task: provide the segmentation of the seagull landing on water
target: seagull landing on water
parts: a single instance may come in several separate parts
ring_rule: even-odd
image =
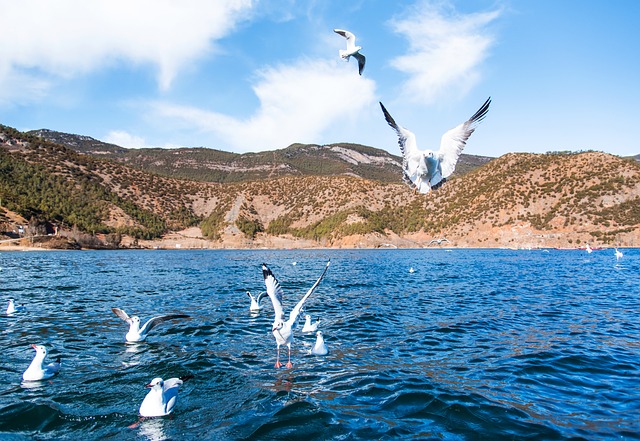
[[[174,314],[154,317],[150,319],[140,328],[140,320],[138,316],[129,316],[124,310],[117,308],[112,308],[112,311],[120,318],[129,324],[129,330],[125,336],[126,342],[140,342],[144,341],[151,330],[159,324],[165,321],[182,318],[188,318],[188,315],[180,314]]]
[[[349,58],[352,56],[357,59],[358,63],[359,74],[361,75],[365,65],[366,60],[365,56],[358,52],[362,49],[360,46],[356,46],[355,43],[356,38],[354,34],[346,30],[338,29],[334,29],[334,32],[346,38],[346,42],[347,46],[346,50],[339,50],[339,54],[342,59],[349,61]]]
[[[307,314],[306,316],[305,314],[305,323],[302,330],[303,333],[311,333],[316,332],[320,322],[320,318],[314,323],[311,322],[311,316]]]
[[[36,355],[27,369],[23,374],[23,381],[39,381],[51,378],[57,373],[59,372],[61,365],[61,359],[59,358],[54,362],[45,365],[44,360],[47,354],[45,346],[32,344],[31,347],[36,351]]]
[[[445,182],[447,177],[454,172],[457,161],[469,138],[479,123],[486,117],[492,98],[488,98],[478,111],[467,121],[448,131],[442,136],[439,151],[423,150],[418,150],[414,133],[397,124],[380,101],[380,105],[387,122],[396,132],[398,136],[400,149],[403,157],[403,180],[416,191],[423,194],[429,193],[432,189],[436,189]]]
[[[11,314],[17,313],[26,312],[26,307],[23,305],[16,305],[14,301],[14,299],[10,298],[8,304],[6,311],[6,314],[10,315]]]
[[[258,294],[259,295],[254,297],[248,290],[246,293],[249,297],[251,299],[250,310],[252,312],[259,312],[262,308],[262,307],[260,303],[261,301],[267,294],[266,292],[262,292]]]
[[[275,365],[276,369],[282,367],[280,360],[280,347],[285,344],[288,348],[288,361],[285,366],[292,369],[291,356],[291,345],[293,342],[293,329],[295,326],[299,315],[305,302],[319,284],[326,273],[330,263],[330,260],[326,265],[324,270],[318,279],[291,311],[289,315],[289,319],[286,321],[282,304],[283,296],[282,288],[270,269],[264,264],[262,265],[263,275],[267,291],[273,305],[275,316],[272,328],[273,334],[276,340],[277,348],[277,359]]]
[[[143,400],[139,409],[140,416],[145,417],[159,417],[169,415],[174,409],[178,395],[178,388],[185,381],[194,377],[191,375],[178,378],[172,378],[165,380],[161,378],[155,378],[148,384],[144,387],[150,388],[150,390]]]

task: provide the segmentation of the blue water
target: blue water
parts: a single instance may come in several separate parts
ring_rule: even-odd
[[[640,439],[640,249],[629,249],[617,263],[611,250],[585,251],[432,250],[193,251],[0,252],[0,296],[3,311],[9,297],[27,305],[28,313],[9,317],[0,313],[0,440],[77,440],[253,440],[378,439],[489,440]],[[329,258],[333,261],[325,278],[309,301],[305,312],[320,319],[330,353],[325,357],[306,355],[316,337],[297,332],[292,355],[294,369],[275,369],[275,341],[270,331],[273,318],[270,302],[259,315],[251,315],[245,291],[264,290],[260,263],[267,262],[282,284],[287,312],[315,280]],[[138,421],[137,410],[147,391],[144,387],[154,376],[166,378],[190,374],[196,376],[182,386],[173,417]],[[189,319],[159,325],[144,344],[125,345],[126,325],[109,310],[116,306],[141,316],[178,312],[191,315]],[[21,386],[21,375],[32,359],[31,342],[46,345],[51,359],[61,355],[64,364],[59,376],[31,387]]]

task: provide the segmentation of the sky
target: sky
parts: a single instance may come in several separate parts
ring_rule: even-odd
[[[395,132],[386,124],[378,103],[382,102],[398,124],[414,132],[420,149],[437,149],[443,133],[470,118],[489,96],[493,99],[488,115],[469,140],[463,153],[496,157],[511,152],[532,152],[596,150],[622,156],[640,154],[640,139],[634,134],[640,112],[640,1],[552,0],[306,0],[0,0],[0,123],[21,130],[47,129],[84,135],[129,148],[160,147],[205,147],[241,153],[281,149],[293,143],[358,143],[400,154]],[[353,32],[367,62],[362,76],[358,75],[356,60],[341,60],[337,52],[346,47],[346,40],[332,31],[335,27]]]

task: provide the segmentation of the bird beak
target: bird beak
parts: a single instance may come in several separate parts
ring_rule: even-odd
[[[152,384],[149,384],[145,385],[145,388],[151,388],[154,386]]]
[[[29,345],[34,349],[37,349],[37,346],[34,344]]]

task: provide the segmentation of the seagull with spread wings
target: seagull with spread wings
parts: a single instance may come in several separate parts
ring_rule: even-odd
[[[357,59],[358,63],[359,74],[362,75],[365,65],[366,59],[364,55],[359,52],[362,48],[360,46],[356,46],[355,43],[356,38],[354,34],[346,30],[338,29],[334,29],[334,32],[344,37],[346,40],[347,47],[346,50],[339,50],[339,54],[342,59],[349,61],[349,58],[352,56]]]
[[[289,315],[289,319],[285,321],[285,316],[282,303],[283,299],[283,293],[282,288],[270,269],[264,264],[262,265],[263,275],[267,292],[272,302],[275,314],[272,330],[277,346],[277,359],[275,365],[276,369],[282,367],[280,360],[280,347],[285,344],[288,348],[288,361],[285,366],[292,369],[291,356],[291,345],[293,342],[293,330],[297,323],[298,317],[306,301],[320,283],[326,273],[330,263],[330,260],[326,265],[321,275],[313,285],[291,311]]]
[[[129,316],[123,309],[113,307],[112,310],[118,317],[129,324],[129,330],[126,335],[125,338],[127,342],[140,342],[144,341],[151,330],[159,324],[165,321],[182,318],[188,318],[188,315],[180,314],[173,314],[161,316],[157,316],[150,319],[141,327],[140,326],[141,321],[138,316]]]
[[[439,151],[425,150],[418,150],[414,133],[396,123],[382,103],[380,102],[381,109],[387,122],[396,132],[398,136],[400,149],[403,157],[403,180],[416,191],[424,194],[429,193],[432,189],[436,189],[445,182],[447,177],[454,172],[457,161],[465,146],[467,141],[478,125],[488,113],[491,98],[488,98],[478,111],[468,120],[445,133],[441,139]]]

